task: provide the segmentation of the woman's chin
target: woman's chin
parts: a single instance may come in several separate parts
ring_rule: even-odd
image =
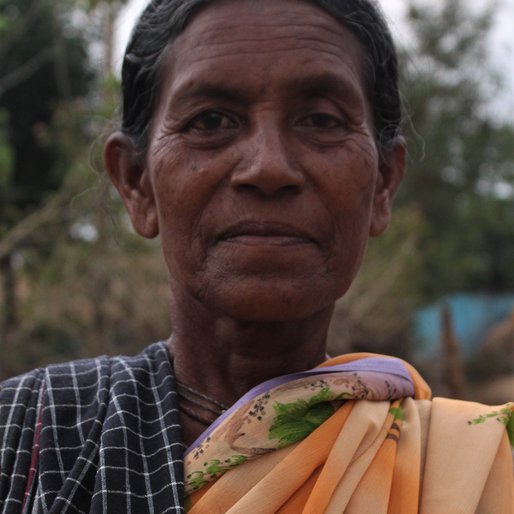
[[[307,289],[303,287],[296,287],[275,282],[271,285],[261,281],[261,283],[251,285],[241,288],[222,291],[216,297],[203,299],[214,308],[219,314],[228,316],[235,319],[248,322],[284,322],[304,319],[328,308],[332,308],[337,298],[336,294],[329,294],[329,291]]]

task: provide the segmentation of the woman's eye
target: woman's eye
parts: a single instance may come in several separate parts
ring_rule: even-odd
[[[211,132],[219,130],[224,130],[236,128],[238,127],[238,123],[233,119],[223,113],[216,111],[207,111],[198,115],[188,124],[187,129],[199,132]]]
[[[336,117],[332,115],[324,113],[315,113],[310,115],[303,118],[300,122],[301,125],[309,127],[325,129],[332,129],[339,128],[343,126],[343,122]]]

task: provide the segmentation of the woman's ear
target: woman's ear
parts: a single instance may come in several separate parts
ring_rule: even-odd
[[[157,236],[159,232],[157,210],[150,178],[147,169],[140,161],[133,143],[129,137],[120,132],[115,132],[108,139],[104,148],[104,164],[111,181],[118,191],[132,222],[134,228],[142,237],[151,238]]]
[[[383,150],[379,167],[379,174],[374,195],[373,208],[370,227],[370,236],[375,237],[383,233],[389,225],[394,197],[403,178],[405,170],[406,145],[403,137],[398,137],[395,142],[392,148]]]

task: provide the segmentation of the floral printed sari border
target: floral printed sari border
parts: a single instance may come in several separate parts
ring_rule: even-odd
[[[205,439],[234,412],[242,406],[260,395],[277,387],[306,377],[313,377],[336,373],[350,373],[367,372],[376,373],[389,376],[392,382],[399,385],[398,389],[407,390],[406,396],[414,396],[414,385],[411,379],[408,371],[402,361],[398,359],[385,358],[379,357],[369,357],[343,364],[324,367],[318,367],[302,372],[286,375],[269,380],[258,385],[249,391],[210,425],[189,447],[186,451],[186,456]]]

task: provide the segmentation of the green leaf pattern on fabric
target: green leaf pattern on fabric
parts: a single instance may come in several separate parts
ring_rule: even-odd
[[[489,420],[494,419],[506,426],[507,432],[511,446],[514,447],[514,403],[509,403],[502,409],[489,412],[478,417],[468,421],[468,425],[476,425],[484,423]]]
[[[405,414],[403,408],[400,406],[396,407],[391,407],[389,411],[393,416],[395,421],[396,420],[401,420],[401,421],[405,420]]]
[[[510,416],[508,421],[506,425],[507,429],[508,436],[509,438],[510,444],[514,449],[514,412],[511,410]]]
[[[380,370],[367,369],[358,371],[342,372],[337,371],[315,374],[307,373],[292,380],[277,384],[257,394],[228,412],[220,423],[207,432],[196,445],[187,452],[184,459],[184,467],[186,472],[185,489],[186,495],[190,494],[216,479],[237,465],[298,442],[304,439],[321,425],[347,400],[359,400],[380,401],[400,398],[410,389],[407,381]]]
[[[199,489],[214,479],[217,478],[229,470],[243,463],[247,460],[247,456],[235,454],[223,461],[216,459],[204,462],[203,465],[204,470],[198,470],[191,473],[186,476],[187,481],[192,490],[196,490]]]
[[[508,426],[512,413],[512,409],[508,407],[499,410],[493,411],[479,416],[469,421],[468,420],[468,425],[474,425],[481,424],[491,419],[495,419],[499,422],[507,426]]]
[[[390,404],[390,414],[399,422],[405,420],[405,413],[398,400],[406,396],[402,392],[402,382],[381,371],[369,370],[351,373],[323,373],[298,378],[292,381],[279,384],[252,398],[227,414],[221,423],[208,432],[185,456],[184,465],[186,473],[185,488],[187,496],[236,466],[304,439],[323,423],[347,400],[389,401],[398,399]],[[505,426],[511,443],[514,447],[514,402],[468,421],[468,425],[476,425],[496,420]]]
[[[269,430],[269,439],[278,439],[278,449],[287,446],[303,439],[318,427],[325,421],[336,411],[331,401],[342,400],[349,395],[343,394],[335,394],[330,389],[325,387],[316,394],[307,400],[300,399],[294,402],[288,403],[282,403],[276,402],[273,406],[276,415],[272,424]]]
[[[387,400],[394,396],[398,396],[396,385],[389,375],[379,372],[368,370],[360,372],[338,373],[321,373],[317,375],[309,375],[278,385],[256,396],[232,412],[216,427],[212,430],[185,455],[184,464],[186,472],[185,488],[186,494],[190,494],[223,474],[237,465],[265,454],[301,441],[321,425],[347,400]]]

